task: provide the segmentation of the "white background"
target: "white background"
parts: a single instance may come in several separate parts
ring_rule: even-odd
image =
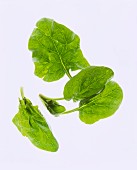
[[[137,93],[137,0],[59,0],[0,0],[0,91],[0,169],[4,170],[15,169],[26,170],[30,169],[37,170],[125,170],[137,170],[137,103],[136,99]],[[100,121],[92,125],[86,125],[79,120],[77,112],[57,118],[49,114],[39,100],[38,94],[42,93],[50,97],[61,97],[64,84],[69,78],[65,77],[59,81],[52,83],[47,83],[36,77],[33,73],[34,67],[31,58],[31,53],[27,48],[28,39],[35,25],[36,21],[44,17],[52,18],[58,22],[67,26],[80,36],[81,40],[81,47],[85,56],[92,65],[102,65],[107,66],[113,69],[115,73],[114,80],[120,84],[124,92],[124,99],[121,106],[114,116]],[[13,124],[11,120],[18,110],[18,103],[19,91],[20,86],[24,87],[25,94],[35,105],[38,104],[40,109],[50,125],[55,136],[60,144],[60,150],[56,153],[51,153],[37,149],[31,144],[29,140],[22,136]],[[71,102],[67,106],[68,109],[75,107]]]

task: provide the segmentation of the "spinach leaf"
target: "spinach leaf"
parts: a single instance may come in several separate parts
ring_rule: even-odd
[[[79,112],[79,116],[80,120],[87,124],[92,124],[101,119],[106,118],[114,114],[119,107],[122,101],[123,95],[123,93],[121,87],[115,82],[111,81],[107,83],[104,89],[101,93],[90,99],[81,101],[80,103]]]
[[[29,140],[37,147],[43,150],[54,152],[56,152],[57,151],[59,146],[57,141],[53,135],[46,121],[41,113],[38,109],[38,106],[33,106],[30,100],[24,97],[22,98],[24,99],[19,99],[20,104],[19,105],[19,109],[18,113],[14,116],[13,121],[12,119],[13,122],[21,133],[24,136],[28,137]]]
[[[32,52],[32,55],[35,66],[35,75],[36,75],[44,80],[48,82],[50,82],[58,80],[63,77],[65,73],[67,74],[70,79],[71,77],[69,72],[70,68],[72,71],[85,68],[90,65],[84,57],[80,48],[80,40],[78,36],[73,32],[69,29],[63,25],[58,23],[51,19],[45,18],[43,18],[37,22],[36,27],[32,33],[29,40],[28,47]]]
[[[43,103],[49,111],[50,113],[56,116],[60,115],[58,114],[64,112],[66,110],[64,106],[60,105],[57,101],[50,98],[43,96],[45,95],[40,94],[39,96]]]
[[[93,96],[99,93],[104,87],[107,82],[111,79],[114,74],[112,70],[110,68],[102,66],[91,66],[82,70],[76,75],[67,82],[64,88],[64,97],[66,100],[70,100],[73,99],[73,101],[82,100],[89,97]]]

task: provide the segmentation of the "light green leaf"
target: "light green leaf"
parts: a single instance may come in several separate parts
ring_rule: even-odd
[[[43,150],[54,152],[56,152],[57,151],[59,146],[57,141],[53,135],[46,121],[40,111],[39,111],[37,106],[33,106],[30,100],[24,97],[22,100],[20,99],[19,111],[18,112],[14,117],[12,121],[14,121],[13,122],[21,133],[23,134],[21,135],[28,137],[29,140],[37,147]]]
[[[71,77],[69,70],[75,71],[74,70],[82,69],[90,65],[84,57],[80,48],[80,40],[78,36],[73,32],[69,29],[63,25],[58,23],[51,19],[45,18],[43,18],[37,22],[36,27],[33,32],[29,39],[28,48],[32,51],[32,55],[35,66],[35,75],[36,75],[44,80],[48,82],[55,81],[61,78],[65,75],[65,72],[67,74],[70,79]]]
[[[50,98],[43,96],[45,95],[40,94],[39,96],[43,103],[49,111],[49,112],[55,116],[59,116],[58,115],[66,110],[64,106],[60,105],[57,101]]]
[[[122,101],[123,95],[123,93],[121,87],[115,82],[111,81],[107,83],[104,90],[99,94],[92,98],[87,100],[86,99],[80,102],[79,115],[80,120],[87,124],[92,124],[101,119],[106,118],[114,114],[119,107]]]
[[[102,66],[91,66],[82,70],[76,75],[67,82],[64,88],[64,97],[66,100],[70,100],[72,99],[75,101],[84,99],[95,95],[99,93],[104,87],[107,82],[112,78],[114,74],[113,72],[110,68]]]

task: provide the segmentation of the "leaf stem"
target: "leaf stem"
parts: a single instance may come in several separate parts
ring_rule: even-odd
[[[71,73],[70,75],[69,71],[66,71],[66,73],[70,80],[72,78]]]
[[[76,108],[75,108],[71,110],[66,111],[60,114],[66,114],[71,113],[77,111],[79,111],[79,107],[78,107]]]
[[[64,100],[63,96],[62,98],[52,98],[52,100]]]
[[[44,100],[64,100],[63,96],[62,98],[50,98],[45,96],[41,94],[39,94],[39,97]]]
[[[24,98],[24,94],[23,87],[21,87],[20,90],[21,95],[22,99]]]

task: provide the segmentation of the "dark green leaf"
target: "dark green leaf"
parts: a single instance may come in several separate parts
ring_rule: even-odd
[[[69,29],[63,25],[58,23],[51,19],[45,18],[43,18],[37,22],[36,27],[33,32],[29,40],[28,48],[32,51],[32,55],[35,66],[35,74],[39,77],[48,82],[55,81],[63,77],[65,73],[70,77],[69,70],[75,70],[82,69],[90,65],[84,57],[81,50],[80,49],[80,40],[78,36],[73,32]]]
[[[66,84],[64,88],[64,97],[66,100],[70,100],[72,99],[75,101],[84,99],[95,95],[99,93],[104,87],[107,82],[111,79],[114,74],[112,70],[110,68],[102,66],[91,66],[82,70],[75,76],[69,80]]]
[[[56,116],[60,115],[58,114],[64,112],[66,110],[64,106],[60,105],[59,103],[52,99],[44,96],[41,94],[39,96],[41,99],[43,103],[49,111],[50,113]]]
[[[52,152],[56,152],[58,149],[58,143],[52,133],[46,121],[40,111],[39,111],[37,106],[33,106],[30,100],[24,97],[22,100],[18,100],[20,101],[19,109],[18,113],[14,116],[13,121],[12,119],[13,122],[21,133],[23,134],[21,135],[28,137],[29,140],[37,147],[43,150],[51,151]]]
[[[119,107],[122,101],[123,95],[122,89],[120,87],[116,82],[111,81],[107,83],[104,90],[99,94],[92,98],[88,100],[82,101],[80,103],[79,113],[79,117],[81,120],[82,121],[87,124],[92,124],[101,119],[106,118],[114,114]]]

